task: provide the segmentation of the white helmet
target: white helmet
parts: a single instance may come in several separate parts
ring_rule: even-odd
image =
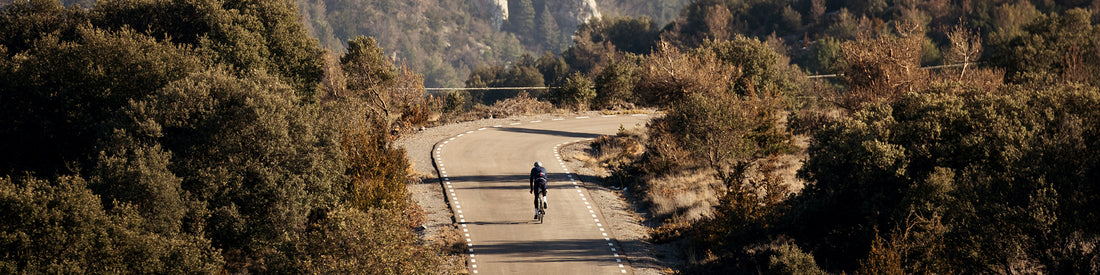
[[[542,163],[538,161],[537,161],[534,163],[534,167],[541,167],[542,165]]]

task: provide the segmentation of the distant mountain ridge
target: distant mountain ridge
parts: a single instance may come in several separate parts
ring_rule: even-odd
[[[524,53],[537,56],[546,51],[559,53],[572,44],[572,36],[578,24],[603,16],[604,5],[618,15],[642,15],[626,13],[633,11],[650,11],[657,7],[679,10],[681,5],[656,4],[639,0],[581,0],[559,1],[537,0],[476,0],[470,1],[448,0],[295,0],[302,16],[302,21],[311,36],[316,37],[324,47],[337,54],[342,53],[348,39],[362,35],[375,37],[381,47],[399,63],[405,63],[425,77],[425,85],[429,87],[461,87],[470,71],[480,65],[505,64],[518,60]]]

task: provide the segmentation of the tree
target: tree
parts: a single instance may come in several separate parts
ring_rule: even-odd
[[[635,86],[634,93],[646,106],[665,106],[687,98],[693,94],[722,98],[731,96],[732,80],[740,76],[737,67],[719,61],[713,52],[702,52],[695,54],[684,53],[668,43],[660,43],[655,53],[648,56],[641,65],[640,80]]]
[[[1010,40],[1006,44],[997,46],[992,56],[999,66],[1005,67],[1008,81],[1020,83],[1035,82],[1043,83],[1060,82],[1074,82],[1096,84],[1095,72],[1100,71],[1100,55],[1097,50],[1100,46],[1093,37],[1100,34],[1100,28],[1096,28],[1091,22],[1089,12],[1082,9],[1073,9],[1062,15],[1052,14],[1043,19],[1037,20],[1025,27],[1027,33]]]
[[[524,44],[532,44],[532,34],[536,34],[536,14],[534,5],[531,0],[516,0],[512,1],[509,1],[509,16],[508,20],[511,32],[518,35],[524,39]]]
[[[101,2],[92,13],[91,20],[95,26],[111,30],[132,29],[158,39],[202,49],[201,53],[210,55],[215,62],[230,64],[244,72],[262,70],[279,77],[282,81],[291,85],[302,100],[309,102],[316,100],[319,81],[323,74],[322,52],[315,39],[310,38],[298,20],[298,13],[293,3],[286,1],[224,1],[210,0],[188,1],[150,1],[114,0]]]
[[[183,47],[155,42],[153,38],[136,33],[131,30],[107,31],[85,26],[76,28],[70,41],[62,41],[58,36],[46,36],[36,42],[37,47],[20,53],[24,58],[13,60],[12,69],[4,74],[0,86],[0,111],[7,119],[3,120],[0,135],[5,145],[0,148],[4,156],[0,171],[31,171],[43,176],[53,176],[71,169],[93,169],[98,150],[94,144],[99,139],[111,135],[110,128],[130,100],[143,97],[169,82],[176,80],[197,69],[201,61],[194,52]]]
[[[705,42],[698,50],[704,54],[714,54],[719,61],[740,68],[740,74],[733,81],[735,85],[733,89],[738,95],[757,97],[774,97],[796,93],[800,90],[788,66],[785,58],[761,41],[738,35],[726,41]]]
[[[789,220],[798,222],[792,234],[841,270],[855,267],[859,256],[875,252],[864,267],[885,267],[890,257],[897,257],[905,273],[934,272],[982,273],[1026,270],[1065,273],[1091,272],[1097,264],[1096,255],[1066,243],[1097,243],[1097,227],[1082,221],[1096,218],[1092,211],[1080,211],[1097,207],[1097,189],[1085,182],[1095,182],[1098,146],[1096,134],[1089,134],[1099,117],[1095,108],[1083,107],[1100,101],[1100,91],[1092,87],[1066,85],[1037,88],[1003,86],[993,93],[971,88],[963,90],[926,90],[921,93],[909,93],[896,102],[875,104],[817,133],[809,149],[810,157],[798,174],[811,182],[795,200]]]
[[[576,72],[569,76],[560,88],[551,90],[550,98],[553,103],[560,106],[568,106],[578,110],[584,110],[588,108],[592,99],[596,96],[596,92],[591,88],[592,82],[579,73]]]
[[[919,90],[926,81],[921,81],[926,74],[923,70],[919,70],[923,37],[923,27],[911,23],[897,25],[898,36],[886,35],[874,38],[866,37],[853,41],[844,42],[841,46],[841,53],[846,67],[842,78],[849,90],[840,103],[843,107],[851,109],[860,108],[861,104],[880,100],[891,101],[896,100],[906,93]]]
[[[633,93],[634,86],[637,81],[637,77],[638,65],[631,60],[622,61],[612,60],[607,67],[605,67],[595,79],[595,85],[596,95],[593,106],[597,108],[611,108],[619,106],[632,106],[635,101]]]
[[[556,20],[548,8],[548,3],[544,2],[541,12],[538,14],[537,23],[537,34],[541,41],[543,50],[555,53],[561,52],[568,44],[564,43],[560,28]]]
[[[348,88],[374,106],[374,111],[378,112],[386,122],[390,123],[395,116],[393,103],[389,92],[396,84],[397,72],[391,61],[385,55],[374,39],[370,37],[360,36],[348,41],[348,52],[340,58],[342,69],[346,75]]]
[[[568,75],[570,69],[562,57],[558,56],[554,56],[554,54],[550,52],[544,52],[543,56],[540,56],[536,62],[536,66],[544,78],[544,83],[548,86],[559,86],[563,84]]]
[[[0,222],[0,246],[5,252],[0,255],[0,271],[7,273],[108,273],[122,270],[147,273],[213,273],[221,270],[224,260],[208,240],[190,234],[163,234],[147,230],[148,226],[157,227],[157,221],[145,219],[134,206],[123,203],[110,210],[101,207],[101,198],[86,188],[86,181],[76,176],[61,176],[52,181],[25,176],[16,179],[6,175],[0,179]]]
[[[273,76],[262,75],[241,79],[222,69],[213,69],[196,73],[167,85],[150,96],[134,101],[125,111],[131,124],[123,124],[120,129],[130,133],[139,144],[159,144],[174,154],[171,171],[181,179],[180,188],[197,202],[189,222],[184,220],[183,227],[191,232],[204,234],[225,256],[228,270],[294,270],[296,265],[289,257],[309,214],[316,209],[331,206],[342,198],[346,182],[344,176],[344,154],[338,148],[337,135],[322,127],[315,109],[299,106],[294,90]]]

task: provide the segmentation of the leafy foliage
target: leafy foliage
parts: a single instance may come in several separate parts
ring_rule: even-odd
[[[1095,38],[1100,32],[1100,28],[1095,27],[1090,18],[1090,12],[1082,9],[1073,9],[1061,15],[1055,14],[1034,21],[1024,27],[1026,32],[999,46],[992,59],[1007,70],[1006,77],[1011,81],[1025,83],[1077,82],[1097,85],[1095,74],[1100,71],[1100,55],[1097,51],[1100,47]]]
[[[159,221],[145,219],[133,205],[120,205],[110,210],[101,207],[100,199],[86,187],[87,182],[79,177],[61,177],[51,181],[24,176],[20,178],[0,177],[0,208],[5,209],[0,217],[4,221],[0,227],[0,244],[5,251],[0,258],[0,270],[6,273],[17,273],[33,271],[87,273],[129,271],[156,273],[196,272],[211,273],[219,270],[224,261],[220,253],[208,240],[188,234],[164,234],[147,229],[158,226]]]
[[[802,175],[816,183],[806,189],[797,201],[793,219],[800,222],[796,236],[810,244],[832,263],[849,267],[856,258],[827,256],[867,254],[878,230],[898,233],[892,241],[875,241],[875,249],[896,249],[905,272],[929,271],[998,272],[1037,270],[1059,270],[1065,272],[1090,272],[1096,258],[1065,244],[1073,242],[1095,242],[1095,227],[1079,221],[1093,219],[1092,214],[1078,210],[1095,208],[1096,192],[1084,182],[1095,182],[1096,138],[1090,132],[1098,115],[1091,106],[1099,99],[1096,88],[1067,86],[1039,90],[1008,86],[1001,95],[976,92],[957,94],[934,91],[908,95],[897,103],[868,109],[817,134]],[[937,262],[944,258],[956,258],[955,262]],[[878,246],[890,242],[900,244]]]
[[[290,273],[347,271],[381,267],[428,274],[441,260],[435,247],[421,245],[410,228],[418,221],[403,187],[410,179],[404,152],[391,146],[393,124],[422,122],[428,102],[423,93],[423,80],[404,67],[395,67],[378,48],[359,38],[360,50],[346,57],[348,72],[339,69],[304,32],[292,7],[281,1],[105,1],[88,10],[62,7],[54,1],[23,1],[2,8],[0,22],[27,23],[28,29],[0,26],[0,107],[8,118],[1,122],[0,201],[2,216],[0,271],[7,273],[201,273],[229,272]],[[332,259],[334,250],[363,252],[363,256]],[[359,81],[378,72],[389,73],[385,81]],[[346,123],[357,119],[375,124]],[[374,91],[375,98],[366,97],[364,91]]]
[[[596,97],[596,91],[591,88],[592,84],[590,80],[579,73],[575,73],[566,79],[564,84],[560,88],[551,90],[550,101],[560,106],[571,106],[577,109],[583,110],[588,108],[590,101]]]

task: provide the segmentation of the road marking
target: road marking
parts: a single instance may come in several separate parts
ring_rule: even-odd
[[[631,116],[637,117],[648,116],[648,114],[634,114]]]
[[[563,119],[565,118],[556,118],[552,120],[556,121],[565,120]]]
[[[516,123],[511,123],[508,125],[519,125],[522,123],[518,122],[514,122]]]
[[[579,116],[575,118],[578,119],[586,119],[591,117],[585,116]]]
[[[436,159],[435,160],[438,172],[443,179],[447,190],[450,194],[451,200],[463,231],[466,238],[466,242],[470,258],[470,266],[473,273],[478,273],[476,262],[474,258],[472,239],[469,233],[468,226],[461,209],[461,205],[450,179],[447,175],[446,169],[441,156],[444,145],[455,139],[464,135],[465,134],[458,134],[458,135],[440,143],[435,150]],[[466,134],[472,133],[475,131],[467,131]],[[477,131],[485,130],[487,128],[481,128]],[[500,125],[496,125],[495,127],[500,127]]]
[[[465,133],[469,134],[475,132],[471,130],[472,131],[468,131]]]
[[[476,130],[481,131],[486,129],[488,128],[480,128]]]
[[[533,120],[535,121],[530,121],[530,123],[539,123],[543,121],[540,120]]]
[[[495,128],[500,128],[503,126],[501,125],[495,125],[491,127]]]

